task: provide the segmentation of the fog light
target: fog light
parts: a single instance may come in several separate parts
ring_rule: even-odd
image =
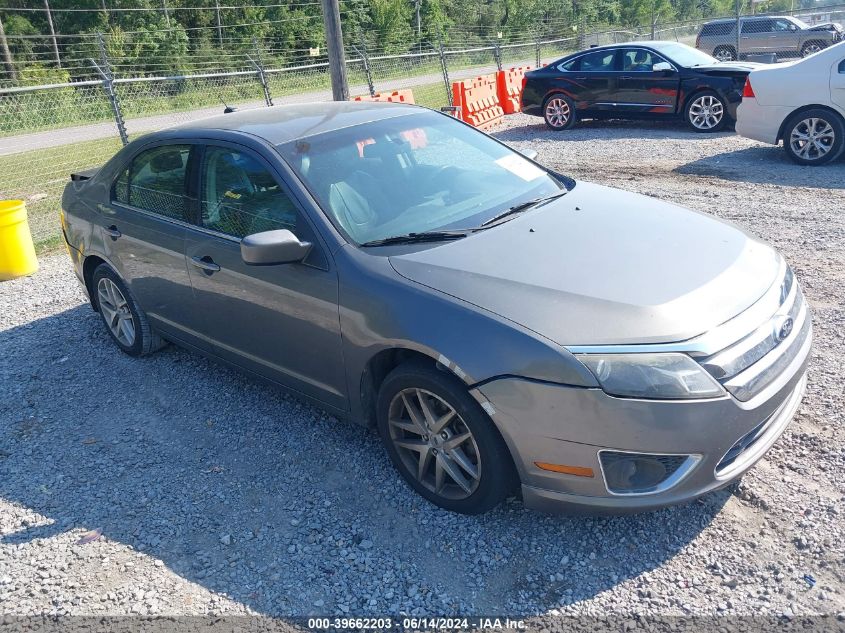
[[[611,451],[600,451],[599,456],[606,486],[609,492],[616,494],[651,494],[664,491],[677,484],[692,468],[700,457],[689,455],[666,455],[627,453]]]

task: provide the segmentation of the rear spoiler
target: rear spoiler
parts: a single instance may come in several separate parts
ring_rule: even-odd
[[[74,173],[71,173],[70,177],[72,182],[78,182],[88,180],[94,176],[98,172],[100,168],[98,167],[85,170],[81,170]]]

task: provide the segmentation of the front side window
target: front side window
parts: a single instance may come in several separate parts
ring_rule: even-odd
[[[665,60],[647,50],[641,49],[626,49],[622,54],[622,69],[626,72],[652,72],[655,64]]]
[[[614,64],[615,50],[608,51],[598,51],[593,53],[589,53],[581,57],[580,70],[588,72],[610,71],[614,71]]]
[[[792,22],[782,19],[774,20],[773,30],[777,32],[787,32],[797,28]]]
[[[254,157],[228,148],[218,147],[208,147],[204,156],[200,189],[201,225],[205,228],[237,238],[269,230],[288,229],[296,233],[298,214],[293,203],[266,167]]]
[[[186,174],[190,145],[164,145],[144,151],[135,157],[127,169],[122,171],[115,182],[113,189],[113,199],[118,202],[166,217],[183,221],[187,220]]]
[[[475,228],[513,205],[561,191],[564,184],[516,152],[450,117],[434,112],[423,111],[417,114],[398,116],[324,133],[280,145],[278,150],[313,194],[332,222],[354,242],[360,244],[375,240],[418,232]]]

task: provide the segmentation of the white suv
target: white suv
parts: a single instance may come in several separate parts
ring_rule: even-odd
[[[742,100],[737,112],[736,131],[742,136],[776,145],[782,140],[788,156],[797,163],[807,165],[821,165],[837,159],[845,148],[845,41],[801,60],[759,68],[751,72],[747,79]]]

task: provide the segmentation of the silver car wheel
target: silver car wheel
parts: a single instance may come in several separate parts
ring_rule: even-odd
[[[409,388],[396,393],[390,404],[388,415],[388,426],[391,439],[406,469],[425,487],[440,496],[456,500],[465,499],[475,492],[481,481],[481,463],[480,452],[472,433],[453,407],[437,395],[423,389]]]
[[[119,342],[127,347],[134,345],[136,334],[134,319],[128,303],[120,289],[112,280],[104,277],[100,279],[97,286],[98,300],[98,306],[108,327]]]
[[[546,105],[546,119],[551,127],[560,128],[566,126],[571,116],[571,112],[570,107],[566,100],[559,98],[551,98]]]
[[[808,56],[818,52],[822,50],[822,47],[817,43],[809,43],[803,47],[802,52],[803,56]]]
[[[706,130],[712,129],[720,123],[724,115],[724,107],[718,98],[711,95],[702,95],[694,100],[690,106],[689,111],[689,118],[692,125],[697,129]]]
[[[714,57],[721,62],[732,61],[734,60],[734,56],[731,50],[727,48],[720,48],[714,53]]]
[[[810,161],[819,160],[828,154],[833,147],[836,139],[834,129],[828,121],[820,118],[806,118],[793,127],[790,137],[790,147],[794,154],[803,159]]]

